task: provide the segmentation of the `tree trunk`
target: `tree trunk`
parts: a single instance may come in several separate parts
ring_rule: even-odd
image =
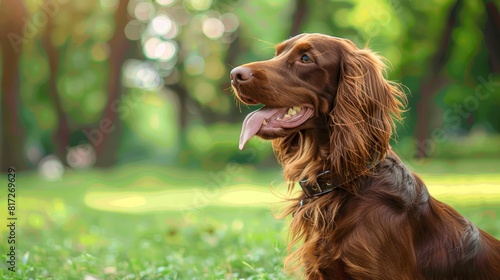
[[[421,158],[429,156],[429,152],[427,140],[429,132],[428,122],[430,113],[431,113],[432,99],[442,86],[443,87],[447,82],[446,80],[441,74],[441,73],[445,66],[448,58],[448,54],[451,53],[451,38],[453,29],[457,26],[458,13],[462,4],[462,0],[457,0],[450,11],[443,34],[441,37],[442,39],[434,55],[429,64],[428,76],[423,77],[422,81],[424,81],[419,91],[421,98],[417,104],[417,119],[415,127],[415,136],[417,140],[417,157]]]
[[[20,114],[20,76],[19,72],[20,64],[20,59],[24,37],[24,24],[21,18],[25,18],[27,13],[21,1],[0,1],[0,42],[2,57],[1,101],[1,131],[0,172],[6,172],[8,167],[13,167],[19,170],[27,169],[24,153],[24,144],[26,135]]]
[[[111,51],[109,59],[109,69],[108,98],[103,117],[99,122],[93,132],[86,132],[96,134],[99,141],[91,141],[95,148],[97,156],[96,161],[96,166],[101,167],[108,167],[114,164],[117,159],[122,129],[122,122],[116,109],[116,105],[122,95],[123,87],[121,83],[121,71],[124,60],[131,43],[126,37],[124,31],[125,27],[129,20],[127,8],[130,0],[124,0],[119,2],[115,15],[115,33],[108,43]]]
[[[59,53],[52,43],[53,21],[53,16],[49,16],[47,22],[46,29],[42,39],[42,44],[47,54],[49,62],[50,74],[48,84],[49,82],[49,96],[57,117],[58,123],[57,127],[53,133],[52,137],[55,153],[61,161],[66,162],[66,156],[67,148],[69,147],[70,129],[67,116],[64,111],[57,88],[57,74],[59,67]],[[45,2],[49,5],[50,0]]]
[[[180,135],[179,133],[180,138],[179,140],[181,144],[186,140],[186,137],[181,136],[186,132],[189,121],[188,117],[190,113],[188,109],[189,98],[189,94],[186,88],[180,83],[165,86],[177,94],[179,102],[179,119]]]
[[[488,17],[485,26],[484,32],[484,36],[489,55],[489,59],[491,70],[495,73],[500,73],[500,14],[497,6],[491,1],[486,3],[485,5]]]
[[[294,14],[292,20],[292,25],[290,29],[289,36],[294,36],[300,33],[300,29],[305,21],[310,9],[309,8],[308,2],[305,0],[296,0],[295,5],[296,6]]]

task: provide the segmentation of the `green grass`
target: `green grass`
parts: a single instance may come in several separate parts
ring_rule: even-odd
[[[286,279],[283,275],[281,261],[283,251],[282,224],[273,220],[268,211],[257,209],[250,211],[244,209],[230,210],[222,208],[208,208],[192,213],[160,213],[137,215],[110,213],[90,210],[80,211],[76,208],[68,207],[69,217],[62,219],[42,215],[36,223],[34,219],[20,230],[18,239],[21,244],[18,252],[21,263],[18,267],[17,279],[81,279],[86,275],[93,275],[101,279],[232,279],[244,277],[250,279]]]
[[[228,166],[217,173],[142,165],[128,165],[106,171],[96,170],[69,172],[60,181],[52,182],[44,180],[36,173],[17,174],[17,243],[16,249],[17,265],[15,274],[8,271],[5,259],[8,245],[4,237],[8,234],[6,226],[0,226],[0,274],[5,279],[291,279],[283,271],[283,258],[286,254],[286,223],[273,218],[273,209],[280,208],[278,202],[285,193],[279,170],[259,170],[246,166]],[[476,163],[437,164],[443,170],[440,175],[432,172],[436,168],[422,167],[423,177],[433,195],[450,204],[484,230],[500,238],[500,174],[483,169],[482,174],[474,168]],[[3,195],[0,201],[2,218],[6,212],[6,201]],[[445,169],[446,164],[456,166],[455,170]]]

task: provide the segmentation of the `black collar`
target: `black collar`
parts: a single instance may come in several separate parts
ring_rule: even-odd
[[[308,184],[307,179],[301,180],[299,183],[307,197],[318,196],[328,193],[340,186],[340,182],[335,182],[331,181],[331,178],[324,178],[331,173],[330,171],[326,171],[318,174],[316,181]]]
[[[318,174],[316,181],[308,184],[307,178],[299,181],[300,186],[306,195],[306,198],[300,201],[300,206],[304,205],[312,199],[316,197],[319,197],[332,191],[336,189],[342,189],[342,186],[349,182],[353,181],[361,176],[357,176],[349,180],[345,181],[341,181],[338,176],[328,176],[331,172],[328,170]],[[381,161],[375,161],[368,165],[368,170],[374,168]]]
[[[338,177],[334,177],[328,176],[330,173],[330,171],[326,171],[319,174],[315,182],[311,184],[307,184],[307,179],[301,180],[299,183],[302,189],[306,195],[306,198],[300,201],[300,206],[304,205],[313,199],[319,197],[323,195],[331,192],[336,189],[345,189],[343,186],[348,183],[362,178],[362,180],[367,179],[363,176],[357,176],[351,179],[342,181]]]
[[[331,171],[327,171],[320,173],[317,177],[316,181],[308,184],[307,179],[301,180],[299,183],[302,189],[308,198],[300,201],[300,206],[302,206],[308,202],[311,198],[321,196],[341,187],[343,184],[337,177],[333,177],[333,181],[329,175]]]

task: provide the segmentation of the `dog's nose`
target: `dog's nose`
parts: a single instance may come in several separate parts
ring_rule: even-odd
[[[234,85],[236,85],[241,82],[246,81],[252,78],[253,74],[251,69],[246,67],[241,67],[241,66],[233,69],[230,73],[231,83]]]

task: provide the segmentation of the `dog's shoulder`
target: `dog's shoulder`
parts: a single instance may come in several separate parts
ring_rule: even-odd
[[[415,207],[427,203],[429,196],[427,189],[423,181],[407,167],[395,153],[391,152],[374,168],[374,174],[371,176],[367,185],[370,192],[377,193],[380,198],[388,201],[393,205],[403,210],[406,209]]]

